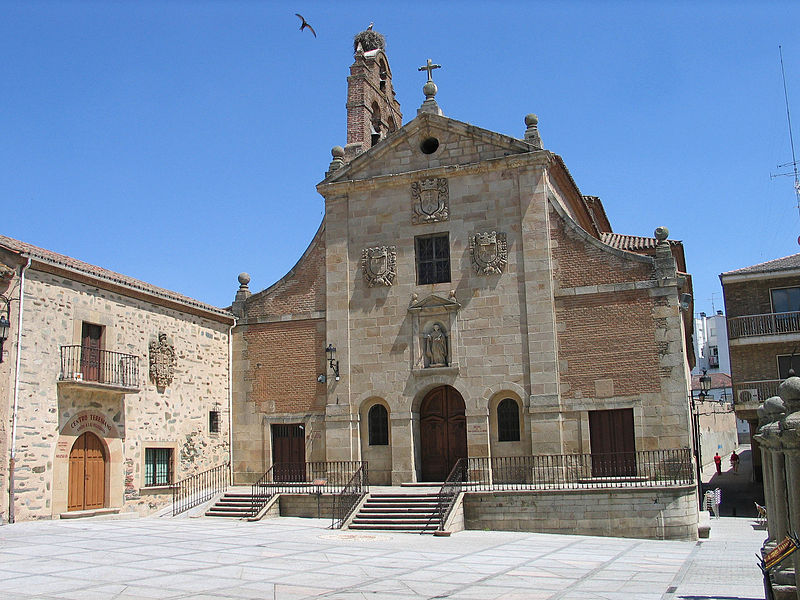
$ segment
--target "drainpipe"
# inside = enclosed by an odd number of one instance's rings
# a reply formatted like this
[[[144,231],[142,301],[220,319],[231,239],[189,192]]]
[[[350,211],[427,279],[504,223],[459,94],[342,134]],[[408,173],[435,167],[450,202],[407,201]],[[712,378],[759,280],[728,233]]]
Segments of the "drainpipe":
[[[20,272],[20,287],[18,317],[14,383],[13,400],[12,421],[11,444],[9,463],[9,498],[8,523],[15,523],[14,509],[15,501],[15,463],[16,451],[15,447],[18,406],[20,373],[21,355],[21,343],[23,318],[25,273],[30,266],[31,260],[29,257],[26,263],[22,268]]]
[[[233,350],[232,345],[232,332],[237,324],[237,318],[234,316],[234,323],[229,327],[228,342],[228,415],[229,437],[229,475],[230,485],[233,485],[233,470],[234,466],[233,445],[233,429],[232,406],[232,371],[233,363],[232,354]]]

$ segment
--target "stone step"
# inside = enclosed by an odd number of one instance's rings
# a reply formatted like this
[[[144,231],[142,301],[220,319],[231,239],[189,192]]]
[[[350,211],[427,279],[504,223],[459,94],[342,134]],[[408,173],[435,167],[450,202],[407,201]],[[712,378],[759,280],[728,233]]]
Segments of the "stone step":
[[[389,525],[385,524],[377,525],[364,525],[354,524],[349,526],[348,529],[357,530],[382,531],[405,532],[416,533],[427,532],[432,533],[436,531],[438,526],[438,523],[428,526],[410,527],[406,525]]]

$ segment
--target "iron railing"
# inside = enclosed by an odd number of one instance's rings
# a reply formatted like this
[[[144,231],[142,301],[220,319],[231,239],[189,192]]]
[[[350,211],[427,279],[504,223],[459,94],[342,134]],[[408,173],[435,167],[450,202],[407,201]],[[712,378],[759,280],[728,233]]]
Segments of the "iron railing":
[[[60,351],[61,364],[59,377],[59,381],[81,381],[92,382],[126,388],[135,389],[139,388],[139,356],[104,350],[85,346],[71,345],[61,346]]]
[[[225,463],[189,477],[172,484],[173,506],[173,517],[209,500],[218,494],[226,491],[230,481],[230,474],[229,463]]]
[[[694,480],[691,450],[687,448],[602,454],[577,454],[484,458],[469,458],[464,487],[469,491],[541,490],[643,487],[685,485],[692,484]]]
[[[800,333],[800,312],[783,312],[751,315],[736,317],[727,317],[729,339],[733,339],[757,336],[774,335],[793,333]]]
[[[734,405],[745,405],[753,403],[759,404],[764,402],[766,399],[777,395],[779,385],[784,380],[778,379],[771,380],[762,380],[737,382],[733,384]]]
[[[456,499],[461,492],[465,484],[468,480],[469,464],[470,459],[460,458],[454,466],[440,489],[438,493],[436,510],[429,519],[428,524],[437,516],[439,520],[438,530],[443,531],[447,520],[454,506]],[[420,533],[426,533],[427,525],[426,528]]]
[[[333,507],[331,529],[339,529],[369,490],[368,485],[368,465],[365,461],[360,468],[355,472],[347,484],[333,499]]]
[[[307,493],[330,494],[339,494],[346,488],[356,473],[363,467],[364,478],[367,475],[367,461],[338,461],[328,462],[320,461],[301,463],[276,463],[266,471],[262,477],[251,486],[252,502],[251,512],[254,517],[269,501],[274,495],[283,493],[300,494]],[[364,485],[368,488],[368,480],[364,479]]]

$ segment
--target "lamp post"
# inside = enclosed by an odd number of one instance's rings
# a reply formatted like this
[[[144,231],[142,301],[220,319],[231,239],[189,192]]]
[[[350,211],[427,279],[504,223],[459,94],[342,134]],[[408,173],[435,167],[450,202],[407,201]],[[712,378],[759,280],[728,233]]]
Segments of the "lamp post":
[[[696,469],[697,485],[699,508],[703,509],[702,480],[701,449],[700,439],[699,420],[698,407],[697,409],[696,400],[705,401],[711,388],[711,376],[707,375],[707,370],[703,368],[703,374],[699,379],[700,389],[697,399],[691,389],[691,396],[693,435]]]
[[[336,381],[339,381],[340,377],[339,372],[339,361],[335,359],[336,347],[329,343],[325,350],[329,364],[330,369],[332,369],[334,373]]]

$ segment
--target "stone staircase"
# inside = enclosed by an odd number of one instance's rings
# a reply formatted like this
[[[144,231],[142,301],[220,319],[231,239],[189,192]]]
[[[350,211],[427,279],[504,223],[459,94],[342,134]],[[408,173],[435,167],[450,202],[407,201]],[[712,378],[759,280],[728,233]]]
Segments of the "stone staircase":
[[[439,515],[437,509],[438,494],[434,492],[408,493],[398,492],[371,494],[367,500],[362,506],[347,528],[351,530],[364,530],[424,533],[433,533],[439,527]]]
[[[234,490],[226,492],[214,505],[205,512],[205,516],[210,517],[223,517],[244,518],[252,516],[252,495],[249,489],[243,490]]]

